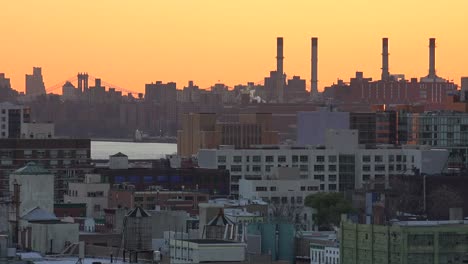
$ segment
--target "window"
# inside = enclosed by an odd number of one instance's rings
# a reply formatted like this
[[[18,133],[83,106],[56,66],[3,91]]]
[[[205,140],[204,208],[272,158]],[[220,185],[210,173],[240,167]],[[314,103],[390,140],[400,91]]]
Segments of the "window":
[[[377,162],[383,162],[383,156],[381,155],[377,155],[375,156],[374,157],[374,161]]]
[[[238,163],[242,162],[242,156],[233,156],[233,162]]]
[[[146,197],[146,201],[154,201],[155,199],[155,197],[153,196],[148,196],[150,197]]]
[[[262,191],[267,191],[267,187],[261,186],[257,186],[256,189],[257,192]]]
[[[336,182],[337,178],[337,176],[335,175],[329,175],[328,178],[330,182]]]
[[[226,156],[219,156],[217,157],[218,163],[225,163],[226,161]]]
[[[365,181],[369,181],[370,179],[370,175],[368,174],[363,174],[362,176],[362,180]]]
[[[250,162],[250,156],[246,156],[245,159],[246,157],[246,162]]]
[[[306,189],[306,187],[305,186],[301,186],[300,189],[301,191],[305,191]]]
[[[272,156],[266,156],[265,158],[265,162],[274,162],[274,157]]]
[[[375,165],[374,169],[375,171],[379,171],[380,172],[385,171],[385,165]]]
[[[335,172],[337,167],[335,166],[337,165],[328,165],[328,170],[331,172]]]
[[[231,172],[241,172],[242,170],[242,166],[240,165],[231,165]]]
[[[328,186],[329,191],[336,191],[337,189],[337,185],[335,184],[329,184],[329,188]]]
[[[396,160],[397,162],[401,162],[402,158],[402,156],[400,155],[396,155]]]
[[[261,162],[261,156],[257,155],[256,155],[252,157],[252,161],[255,162]]]
[[[316,156],[316,162],[325,162],[325,156]]]
[[[297,163],[299,160],[299,156],[297,155],[293,155],[292,157],[292,161],[293,163]]]
[[[298,197],[297,195],[296,200],[298,204],[302,204],[303,202],[303,197],[299,196]]]
[[[392,164],[390,165],[389,166],[389,171],[394,171],[394,165]]]
[[[271,186],[270,189],[270,191],[276,191],[277,190],[276,186]]]
[[[218,165],[218,169],[221,170],[226,170],[226,165]]]
[[[322,192],[325,188],[325,185],[324,184],[320,184],[320,189]]]
[[[385,175],[381,174],[376,174],[375,176],[375,180],[378,181],[384,181],[385,179]]]
[[[395,157],[393,156],[395,155],[389,155],[388,158],[389,162],[394,162]]]
[[[279,161],[277,162],[286,162],[286,156],[282,155],[278,156],[277,160]]]
[[[335,163],[337,160],[337,156],[331,155],[329,156],[328,157],[328,161],[331,163]]]
[[[305,172],[309,171],[308,170],[308,165],[300,165],[300,171]]]
[[[369,165],[363,165],[362,168],[362,170],[367,172],[371,170],[371,166]]]
[[[301,155],[300,158],[300,162],[308,162],[308,156],[306,155]]]
[[[371,159],[370,155],[366,155],[362,156],[362,161],[365,162],[370,162],[371,160]]]
[[[324,175],[314,175],[314,178],[315,180],[324,181]]]
[[[314,165],[314,171],[324,171],[325,170],[325,166],[323,165]]]
[[[318,187],[316,186],[308,186],[307,189],[309,191],[318,191]]]
[[[259,165],[253,165],[252,167],[252,171],[255,172],[260,172],[261,170],[261,166]]]
[[[137,202],[142,202],[143,201],[143,197],[134,197],[134,201]]]
[[[265,167],[265,171],[268,172],[270,172],[272,167],[274,166],[272,165],[266,165]]]

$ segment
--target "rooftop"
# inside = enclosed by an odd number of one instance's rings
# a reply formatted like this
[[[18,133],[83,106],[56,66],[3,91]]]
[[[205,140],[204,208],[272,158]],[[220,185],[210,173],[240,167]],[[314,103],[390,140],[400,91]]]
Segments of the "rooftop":
[[[23,167],[13,172],[14,175],[45,175],[52,174],[47,170],[45,169],[41,166],[33,162],[29,162]]]
[[[239,242],[233,241],[224,240],[216,239],[183,239],[182,241],[190,242],[200,244],[235,244]]]

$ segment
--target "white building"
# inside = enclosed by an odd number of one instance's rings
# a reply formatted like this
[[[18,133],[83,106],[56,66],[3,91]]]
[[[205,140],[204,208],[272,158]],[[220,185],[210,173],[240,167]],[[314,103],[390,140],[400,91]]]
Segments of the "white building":
[[[106,183],[101,183],[101,176],[98,174],[86,174],[84,183],[69,183],[68,188],[68,193],[64,197],[64,201],[67,203],[86,203],[87,208],[86,213],[86,217],[101,218],[105,215],[104,214],[103,209],[108,207],[108,197],[110,186],[110,184]]]
[[[21,138],[28,139],[45,139],[54,138],[55,136],[55,127],[53,123],[22,123],[21,126]]]
[[[339,112],[331,111],[327,108],[319,108],[319,111],[307,112],[297,112],[297,144],[300,146],[310,145],[314,146],[319,145],[324,145],[325,143],[326,131],[329,129],[348,129],[350,126],[350,119],[349,112]]]
[[[9,102],[0,103],[0,138],[20,138],[21,134],[21,127],[23,123],[29,122],[30,116],[30,108],[23,105],[16,105]]]
[[[336,241],[322,240],[312,240],[310,244],[310,256],[311,264],[340,264],[340,250],[339,245]]]
[[[232,241],[208,239],[195,239],[179,240],[175,239],[170,241],[170,263],[191,263],[214,262],[238,262],[245,261],[246,251],[246,244]]]
[[[378,184],[382,187],[389,187],[389,175],[413,175],[417,172],[427,174],[437,174],[443,171],[449,155],[447,150],[436,149],[426,146],[405,146],[401,147],[385,145],[371,149],[358,145],[357,130],[328,130],[325,147],[262,146],[258,146],[250,149],[235,149],[231,146],[225,146],[218,149],[203,149],[198,152],[198,163],[201,168],[217,168],[229,170],[231,177],[231,194],[239,194],[239,183],[240,179],[253,180],[265,180],[271,178],[275,167],[284,167],[299,168],[300,179],[320,181],[319,191],[344,191],[362,187],[367,183]]]
[[[30,162],[24,167],[17,170],[10,175],[9,184],[10,195],[15,195],[15,185],[18,189],[20,202],[19,209],[19,216],[23,216],[34,208],[39,207],[43,210],[52,214],[54,211],[54,175],[34,163]]]

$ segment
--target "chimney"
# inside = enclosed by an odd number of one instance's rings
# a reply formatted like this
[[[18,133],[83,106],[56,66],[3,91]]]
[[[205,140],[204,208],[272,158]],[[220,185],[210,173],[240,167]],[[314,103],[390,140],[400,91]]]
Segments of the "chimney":
[[[277,81],[276,90],[276,98],[279,103],[283,102],[284,89],[283,85],[284,85],[283,75],[284,77],[283,64],[283,58],[284,60],[283,53],[283,38],[278,36],[277,41],[277,64],[276,77]]]
[[[436,78],[435,61],[435,38],[430,38],[429,41],[429,73],[428,77],[431,78]]]
[[[382,69],[381,80],[386,81],[390,80],[389,79],[389,62],[388,43],[388,38],[383,38],[382,41]]]
[[[315,97],[318,93],[318,38],[314,37],[315,38],[311,38],[311,91],[310,95],[311,97]]]

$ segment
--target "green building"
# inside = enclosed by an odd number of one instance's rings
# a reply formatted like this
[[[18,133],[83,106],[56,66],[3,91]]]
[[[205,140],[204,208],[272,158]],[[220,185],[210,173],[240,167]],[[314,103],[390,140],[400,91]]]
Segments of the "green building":
[[[463,224],[463,221],[448,221],[398,222],[392,225],[387,226],[381,225],[375,225],[355,224],[343,221],[341,225],[340,253],[341,259],[340,263],[345,264],[388,264],[392,263],[411,264],[447,264],[468,263],[468,224]]]

